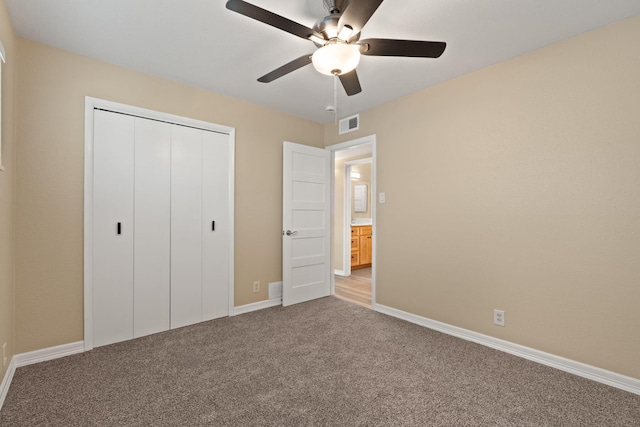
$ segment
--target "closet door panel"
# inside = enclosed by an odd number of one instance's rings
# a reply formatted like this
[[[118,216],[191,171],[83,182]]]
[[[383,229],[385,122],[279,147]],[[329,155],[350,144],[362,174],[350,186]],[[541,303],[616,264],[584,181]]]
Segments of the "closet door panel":
[[[137,118],[135,122],[135,226],[134,251],[134,338],[168,330],[170,326],[170,229],[171,125],[159,121]]]
[[[228,315],[229,308],[229,235],[230,231],[229,224],[229,167],[230,149],[227,135],[203,131],[203,228],[204,232],[202,249],[203,265],[203,320],[210,320]],[[211,225],[215,220],[215,228]]]
[[[202,321],[202,239],[203,235],[202,226],[203,222],[202,213],[202,132],[195,129],[172,125],[171,156],[171,329]]]
[[[134,174],[134,117],[94,110],[93,185],[93,340],[96,347],[133,338],[133,237],[134,233],[133,214],[134,192],[133,180]]]

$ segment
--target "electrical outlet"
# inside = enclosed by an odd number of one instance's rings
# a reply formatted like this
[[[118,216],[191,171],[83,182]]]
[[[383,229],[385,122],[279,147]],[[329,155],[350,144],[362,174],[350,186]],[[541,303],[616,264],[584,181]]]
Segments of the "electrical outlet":
[[[258,293],[260,290],[260,282],[258,281],[254,281],[253,284],[253,291],[254,293]]]
[[[7,363],[7,359],[6,352],[7,348],[7,344],[5,341],[2,346],[2,364],[3,368],[6,367]]]
[[[505,312],[502,310],[494,309],[494,324],[501,326],[505,326]]]

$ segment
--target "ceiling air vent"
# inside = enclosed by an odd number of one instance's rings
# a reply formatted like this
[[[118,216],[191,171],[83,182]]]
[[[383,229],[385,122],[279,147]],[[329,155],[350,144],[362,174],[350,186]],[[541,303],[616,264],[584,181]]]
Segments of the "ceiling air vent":
[[[357,114],[352,116],[344,118],[339,121],[339,134],[342,134],[354,131],[359,129],[359,114]]]

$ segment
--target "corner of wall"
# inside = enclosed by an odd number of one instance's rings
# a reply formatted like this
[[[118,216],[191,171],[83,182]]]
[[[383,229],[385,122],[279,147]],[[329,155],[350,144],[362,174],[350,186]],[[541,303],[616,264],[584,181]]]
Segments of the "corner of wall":
[[[15,159],[16,143],[15,139],[16,83],[17,44],[18,38],[14,32],[4,0],[0,0],[0,36],[6,55],[6,62],[2,64],[2,136],[2,161],[4,168],[0,173],[0,235],[9,237],[0,239],[0,378],[5,378],[12,374],[11,367],[12,356],[15,352],[15,243],[14,231],[15,205]]]

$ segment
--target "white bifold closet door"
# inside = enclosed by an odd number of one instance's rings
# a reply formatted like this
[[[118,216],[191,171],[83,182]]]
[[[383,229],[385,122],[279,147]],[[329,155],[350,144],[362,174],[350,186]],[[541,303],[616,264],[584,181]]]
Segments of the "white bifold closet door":
[[[94,143],[93,300],[94,346],[100,346],[228,315],[229,287],[229,170],[230,148],[228,135],[121,114],[96,110],[94,114]]]
[[[203,226],[202,198],[203,194],[202,175],[202,136],[199,130],[183,127],[175,127],[172,133],[172,169],[171,190],[172,194],[171,213],[172,222],[171,233],[171,257],[172,261],[171,282],[176,289],[171,296],[171,327],[174,328],[198,322],[202,315],[202,282],[203,264],[202,260]]]
[[[171,126],[162,122],[135,118],[134,228],[134,289],[133,296],[134,330],[133,337],[139,337],[167,330],[170,326],[170,298],[171,238],[170,186],[171,172]]]
[[[228,206],[218,201],[228,199],[229,184],[228,167],[229,150],[225,135],[174,125],[172,129],[171,220],[171,329],[228,315],[228,288],[214,285],[218,283],[228,283],[229,252],[227,247],[228,237]]]
[[[133,117],[96,110],[94,114],[93,181],[94,188],[93,207],[93,307],[94,345],[99,346],[132,338],[134,321],[133,316],[134,266],[133,241],[134,185],[133,187],[135,122]]]

